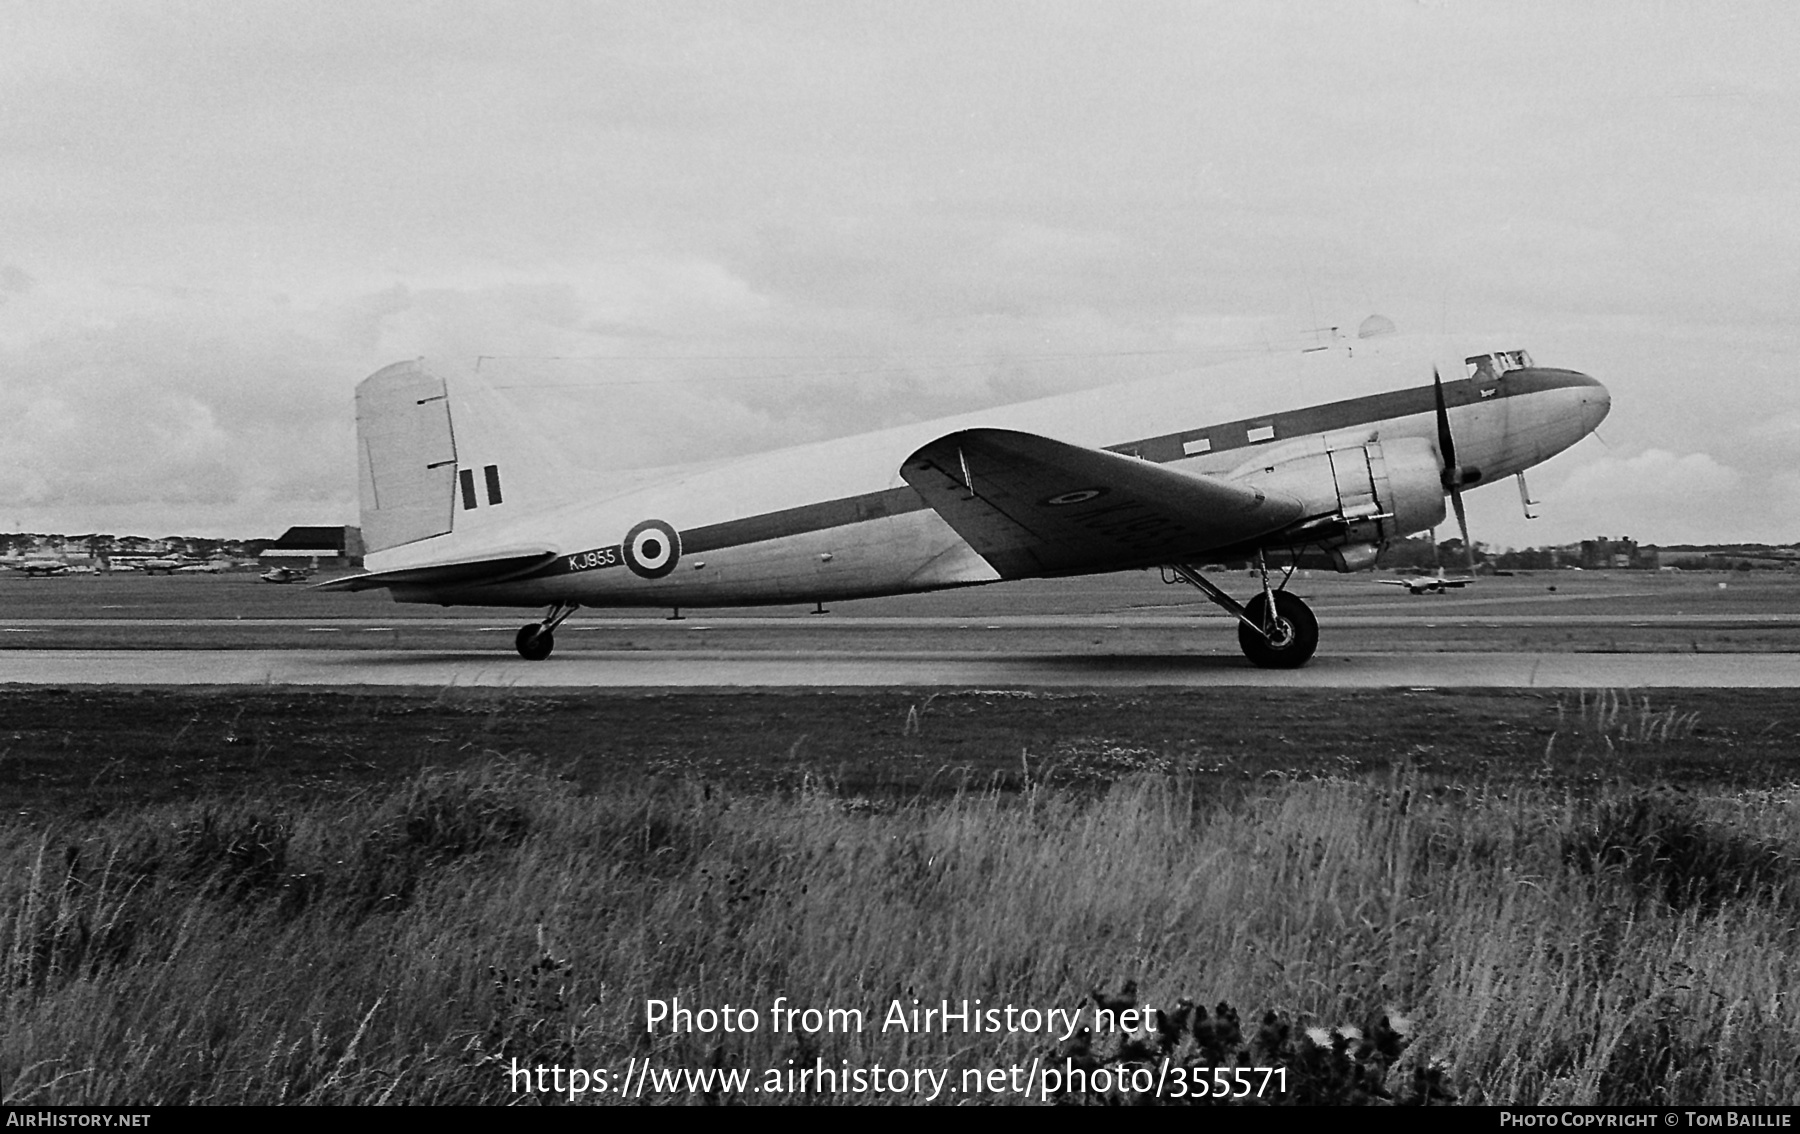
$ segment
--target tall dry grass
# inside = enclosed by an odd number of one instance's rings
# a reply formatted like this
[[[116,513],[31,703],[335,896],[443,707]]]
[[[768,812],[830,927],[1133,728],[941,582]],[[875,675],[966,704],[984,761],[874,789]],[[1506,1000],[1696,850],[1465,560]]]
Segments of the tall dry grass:
[[[1587,746],[1612,752],[1632,746],[1655,746],[1692,737],[1701,717],[1697,711],[1683,712],[1673,707],[1654,708],[1647,690],[1603,689],[1578,690],[1572,705],[1565,696],[1557,704],[1557,728],[1550,743],[1565,737],[1577,747]]]
[[[1800,922],[1800,811],[1792,794],[1567,798],[1436,788],[1415,775],[1282,783],[1222,802],[1177,778],[1137,778],[1096,797],[1038,788],[889,807],[816,789],[789,796],[734,794],[696,784],[639,784],[585,797],[558,780],[499,763],[481,772],[423,777],[395,792],[289,811],[242,801],[160,809],[49,833],[0,827],[0,1080],[9,1103],[510,1102],[512,1062],[614,1069],[649,1056],[660,1066],[784,1068],[788,1061],[984,1069],[1026,1063],[1056,1047],[1042,1036],[882,1033],[878,1024],[889,1001],[981,999],[985,1006],[1077,1007],[1092,987],[1135,977],[1146,1004],[1230,1001],[1252,1023],[1267,1008],[1303,1027],[1410,1018],[1412,1045],[1387,1074],[1390,1086],[1433,1064],[1462,1101],[1561,1104],[1608,1102],[1787,1103],[1800,1096],[1800,968],[1790,963]],[[649,1035],[645,1000],[766,1009],[779,994],[797,1006],[862,1008],[869,1023],[859,1035]]]

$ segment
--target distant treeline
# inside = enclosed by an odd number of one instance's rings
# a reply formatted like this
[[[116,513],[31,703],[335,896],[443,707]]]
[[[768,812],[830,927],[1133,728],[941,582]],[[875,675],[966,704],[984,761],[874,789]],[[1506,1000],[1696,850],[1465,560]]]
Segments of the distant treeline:
[[[69,553],[84,553],[92,555],[149,553],[154,554],[178,553],[198,558],[207,558],[217,555],[255,557],[276,540],[265,538],[246,540],[172,535],[157,538],[134,535],[121,536],[107,533],[82,533],[72,535],[57,533],[0,532],[0,547],[14,553],[47,548]]]
[[[1800,545],[1773,545],[1761,544],[1638,546],[1622,540],[1605,542],[1615,549],[1629,548],[1633,567],[1663,566],[1681,569],[1742,570],[1779,568],[1800,563]],[[1591,566],[1592,552],[1581,544],[1496,550],[1477,540],[1473,545],[1474,563],[1500,570],[1552,569],[1567,566]],[[1377,569],[1434,569],[1441,564],[1450,570],[1467,565],[1461,539],[1451,538],[1434,545],[1427,535],[1397,540],[1385,548],[1377,562]]]

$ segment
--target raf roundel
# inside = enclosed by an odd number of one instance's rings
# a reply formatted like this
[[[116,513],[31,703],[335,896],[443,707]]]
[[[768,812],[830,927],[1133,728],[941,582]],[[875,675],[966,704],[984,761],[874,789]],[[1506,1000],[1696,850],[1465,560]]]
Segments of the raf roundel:
[[[647,520],[633,527],[623,540],[623,553],[626,564],[636,574],[645,578],[660,578],[672,572],[680,557],[680,544],[678,535],[672,526],[660,520]]]
[[[1108,489],[1104,487],[1095,487],[1065,492],[1042,500],[1044,506],[1060,507],[1083,503],[1094,499],[1107,493]]]

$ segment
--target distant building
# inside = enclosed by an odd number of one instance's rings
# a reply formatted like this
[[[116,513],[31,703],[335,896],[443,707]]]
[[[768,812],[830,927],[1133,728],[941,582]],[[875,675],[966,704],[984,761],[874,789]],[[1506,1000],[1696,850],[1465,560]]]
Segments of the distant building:
[[[1627,537],[1613,538],[1601,536],[1594,539],[1581,541],[1578,564],[1584,569],[1655,569],[1658,565],[1655,549],[1640,549],[1634,540]]]
[[[296,526],[288,529],[279,539],[263,547],[257,559],[264,566],[302,566],[316,568],[360,566],[364,552],[360,529],[352,526]]]

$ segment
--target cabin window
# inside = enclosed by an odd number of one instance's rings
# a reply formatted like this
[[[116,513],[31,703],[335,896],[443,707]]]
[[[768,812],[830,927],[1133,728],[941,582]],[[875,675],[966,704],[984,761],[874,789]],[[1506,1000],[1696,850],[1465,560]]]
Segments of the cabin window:
[[[1190,456],[1202,454],[1210,451],[1212,447],[1209,437],[1201,436],[1183,442],[1183,450],[1185,455]]]
[[[1248,442],[1253,444],[1273,440],[1275,435],[1275,429],[1273,425],[1253,426],[1247,430],[1246,438]]]

